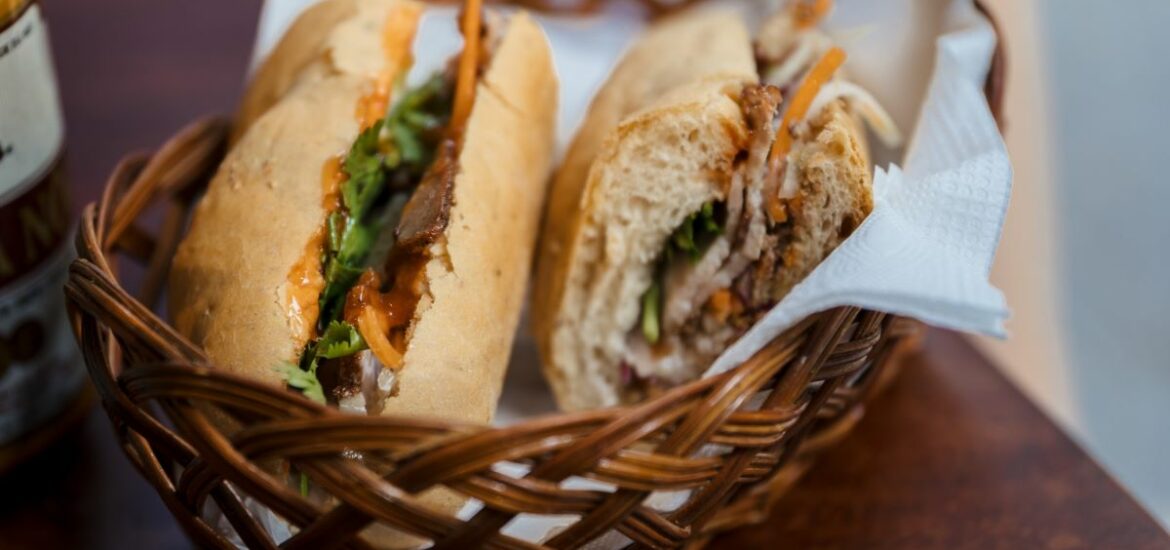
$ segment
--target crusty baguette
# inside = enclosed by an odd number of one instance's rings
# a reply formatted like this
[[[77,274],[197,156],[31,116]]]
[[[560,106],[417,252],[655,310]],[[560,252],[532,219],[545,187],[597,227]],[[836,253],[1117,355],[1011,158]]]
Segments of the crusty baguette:
[[[814,119],[809,121],[807,131],[808,137],[798,151],[795,161],[805,199],[796,204],[789,203],[788,208],[795,221],[791,240],[781,255],[785,260],[784,269],[778,271],[770,286],[769,293],[774,301],[778,301],[803,279],[865,219],[873,207],[871,174],[865,134],[859,120],[839,101],[830,104]]]
[[[589,171],[603,144],[622,119],[660,99],[662,95],[685,84],[707,80],[752,82],[757,79],[748,31],[734,14],[723,11],[690,12],[666,18],[637,41],[625,55],[595,98],[554,179],[550,189],[541,233],[539,259],[534,285],[533,330],[538,341],[547,340],[556,323],[555,318],[564,292],[574,235],[578,233],[584,212],[581,205]]]
[[[433,252],[425,277],[429,290],[418,307],[400,381],[401,394],[391,399],[387,410],[487,422],[494,409],[526,281],[551,152],[557,86],[546,39],[527,14],[512,17],[481,82],[465,135],[449,225]],[[177,328],[205,348],[220,367],[279,385],[283,377],[272,368],[280,361],[294,361],[311,336],[289,313],[289,274],[321,228],[324,220],[322,173],[326,162],[350,146],[359,130],[353,107],[368,87],[367,77],[337,71],[293,88],[248,131],[228,156],[196,210],[190,231],[175,256],[169,298]]]
[[[255,72],[242,98],[236,115],[231,142],[236,143],[258,118],[298,85],[341,72],[364,77],[363,72],[377,72],[385,62],[382,50],[382,28],[384,20],[397,3],[423,9],[411,0],[329,0],[315,3],[299,15]],[[398,71],[402,68],[386,67],[390,71]]]
[[[370,90],[370,70],[354,69],[358,64],[338,62],[331,44],[353,41],[350,51],[381,47],[381,23],[400,0],[376,0],[357,10],[353,0],[333,0],[320,4],[294,25],[274,51],[280,55],[264,67],[284,67],[286,57],[302,57],[304,51],[315,50],[311,64],[293,63],[315,75],[298,86],[289,84],[297,78],[290,71],[264,68],[250,87],[255,90],[282,90],[279,99],[266,92],[246,92],[245,98],[259,97],[272,106],[254,120],[241,120],[248,128],[228,154],[193,213],[192,224],[173,261],[169,287],[169,305],[176,328],[203,347],[220,368],[276,385],[283,384],[283,376],[274,368],[282,362],[295,362],[312,335],[311,324],[289,309],[295,286],[290,280],[290,269],[304,258],[311,258],[310,243],[321,244],[320,233],[326,215],[324,179],[326,162],[349,149],[360,129],[355,113],[358,100]],[[340,33],[340,28],[352,26],[366,32]],[[309,26],[304,23],[333,23],[328,27]],[[303,40],[314,48],[299,47]]]
[[[624,345],[624,334],[636,323],[640,305],[639,297],[651,283],[653,265],[667,237],[686,217],[710,200],[723,200],[727,175],[746,135],[740,107],[729,95],[742,84],[730,80],[697,82],[684,86],[652,105],[625,118],[605,140],[588,173],[581,204],[582,217],[568,253],[561,258],[541,257],[540,262],[563,260],[565,264],[547,269],[565,274],[564,287],[551,317],[542,346],[545,373],[562,408],[577,409],[616,404],[617,369],[604,366],[616,363]],[[542,279],[537,286],[551,282]],[[538,302],[536,307],[550,307]]]
[[[388,400],[384,414],[403,413],[489,422],[495,409],[524,297],[553,150],[557,89],[550,49],[542,32],[526,14],[513,15],[485,76],[480,81],[459,161],[461,169],[454,186],[454,202],[446,232],[432,250],[433,258],[426,269],[429,293],[418,306],[400,378],[401,394]]]
[[[354,106],[370,88],[369,67],[354,59],[339,59],[339,51],[365,52],[381,43],[381,33],[353,32],[354,28],[379,28],[396,0],[381,0],[356,7],[354,0],[328,0],[297,23],[274,52],[273,57],[258,74],[241,109],[242,122],[249,125],[226,158],[197,207],[190,228],[174,259],[168,300],[176,328],[207,351],[217,367],[283,388],[285,381],[275,368],[281,361],[295,361],[313,334],[290,308],[290,272],[298,262],[315,256],[325,218],[323,176],[327,163],[350,148],[360,129]],[[547,39],[529,16],[521,12],[510,17],[477,88],[477,96],[465,128],[449,222],[442,236],[432,245],[424,276],[425,289],[411,326],[396,396],[389,398],[382,414],[425,416],[480,423],[489,422],[495,410],[531,264],[554,139],[557,86]],[[417,546],[418,540],[376,525],[365,536],[381,547]],[[451,514],[464,502],[447,490],[425,492],[423,503]]]
[[[759,81],[746,28],[735,15],[691,12],[657,24],[630,50],[601,91],[556,176],[547,207],[534,296],[534,330],[546,375],[562,409],[575,410],[618,404],[628,397],[619,367],[631,331],[638,323],[642,295],[651,284],[656,261],[671,232],[706,202],[723,200],[735,156],[746,148],[747,124],[738,101],[745,86]],[[770,297],[777,301],[814,268],[872,208],[865,145],[858,125],[843,103],[833,103],[801,129],[800,145],[793,156],[805,201],[792,205],[793,236],[777,254],[784,260],[784,268],[768,280]]]

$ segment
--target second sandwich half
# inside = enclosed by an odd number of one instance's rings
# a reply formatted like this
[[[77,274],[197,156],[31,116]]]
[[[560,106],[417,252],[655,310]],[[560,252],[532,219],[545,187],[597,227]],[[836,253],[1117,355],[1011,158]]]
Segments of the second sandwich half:
[[[679,14],[655,24],[628,52],[596,99],[557,176],[550,197],[536,283],[535,330],[547,376],[563,409],[580,409],[636,401],[696,378],[728,347],[764,315],[862,223],[872,208],[869,156],[861,121],[869,121],[883,141],[897,142],[897,130],[869,94],[843,78],[839,69],[845,56],[815,24],[823,12],[797,2],[763,24],[754,40],[736,13],[712,10]]]

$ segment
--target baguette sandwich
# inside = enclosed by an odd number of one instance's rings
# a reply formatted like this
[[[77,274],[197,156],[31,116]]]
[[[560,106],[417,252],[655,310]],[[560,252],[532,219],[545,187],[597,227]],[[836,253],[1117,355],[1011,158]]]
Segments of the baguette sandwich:
[[[562,409],[576,410],[633,402],[693,379],[808,274],[863,221],[872,208],[871,171],[862,120],[870,122],[881,139],[897,142],[897,129],[868,93],[843,78],[839,69],[845,56],[816,25],[828,2],[797,3],[764,23],[753,42],[737,14],[714,11],[682,13],[655,24],[627,53],[595,100],[554,181],[547,209],[535,283],[534,330],[547,377]]]
[[[526,284],[552,150],[556,86],[547,39],[526,14],[484,21],[477,2],[470,2],[460,17],[465,47],[448,65],[418,86],[405,85],[423,5],[409,0],[327,0],[308,9],[292,26],[256,74],[244,96],[231,149],[195,210],[188,234],[177,251],[169,284],[169,302],[176,328],[205,350],[218,368],[302,393],[309,398],[358,414],[401,414],[488,423],[495,411]]]

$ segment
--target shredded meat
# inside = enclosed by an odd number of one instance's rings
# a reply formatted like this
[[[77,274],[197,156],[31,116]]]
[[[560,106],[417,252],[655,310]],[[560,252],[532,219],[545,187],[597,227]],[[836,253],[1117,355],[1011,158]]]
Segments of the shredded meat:
[[[722,234],[710,245],[698,263],[676,260],[665,271],[661,335],[656,346],[649,345],[636,326],[627,336],[622,372],[627,391],[647,395],[652,389],[691,380],[774,306],[778,285],[786,285],[794,278],[792,266],[786,266],[796,241],[795,228],[808,226],[800,217],[805,211],[785,201],[786,209],[774,209],[769,217],[764,198],[798,201],[805,192],[796,166],[783,161],[771,164],[767,161],[775,136],[774,124],[782,92],[793,88],[810,65],[833,45],[827,36],[813,29],[798,30],[787,11],[763,24],[756,47],[757,62],[765,84],[746,86],[739,101],[749,132],[748,144],[734,167],[724,205],[726,215]],[[815,105],[825,106],[841,98],[863,105],[862,113],[879,130],[896,137],[896,129],[882,109],[865,91],[841,81],[823,87]],[[859,223],[847,219],[840,230],[842,239]],[[798,127],[798,133],[808,130],[807,120]]]
[[[758,259],[763,248],[766,228],[763,204],[767,160],[775,134],[772,123],[781,100],[779,90],[772,86],[756,85],[745,88],[741,102],[749,127],[750,137],[747,160],[738,175],[745,179],[745,207],[743,211],[743,223],[737,228],[730,228],[728,232],[736,233],[735,252],[720,272],[720,288],[725,287],[753,262]]]
[[[756,84],[746,86],[741,95],[741,104],[749,129],[752,134],[752,142],[750,146],[753,150],[763,142],[765,147],[769,147],[771,143],[771,133],[769,129],[776,114],[776,109],[782,100],[779,89],[773,86]],[[760,139],[762,134],[767,139]]]
[[[755,275],[752,266],[761,263],[771,264],[771,259],[760,262],[762,254],[771,253],[778,243],[769,236],[763,202],[767,159],[775,133],[773,123],[781,97],[778,89],[766,84],[745,87],[740,101],[749,133],[746,155],[735,169],[724,205],[726,213],[723,233],[707,248],[699,262],[677,260],[669,267],[664,280],[666,300],[663,313],[663,342],[651,348],[637,329],[628,336],[626,362],[638,379],[677,383],[697,376],[696,368],[708,364],[749,326],[742,311],[731,318],[715,319],[703,306],[719,289],[751,283]],[[742,304],[747,304],[755,289],[750,287],[738,297]]]
[[[735,277],[759,257],[765,231],[761,192],[764,168],[774,135],[772,124],[780,98],[779,90],[771,86],[754,85],[746,87],[742,94],[741,103],[749,131],[749,140],[746,158],[733,174],[725,204],[726,220],[723,232],[708,248],[698,262],[679,261],[672,265],[665,278],[665,291],[666,301],[663,316],[664,332],[676,331],[698,311],[714,292],[731,284]]]

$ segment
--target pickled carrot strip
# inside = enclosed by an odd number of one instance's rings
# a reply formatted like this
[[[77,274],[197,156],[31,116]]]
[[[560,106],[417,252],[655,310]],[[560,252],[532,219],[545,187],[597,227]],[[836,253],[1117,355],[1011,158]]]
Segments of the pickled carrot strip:
[[[767,213],[772,222],[776,224],[785,223],[788,219],[788,214],[786,204],[782,200],[777,193],[769,193],[766,198],[765,205]]]
[[[803,119],[818,93],[823,85],[830,80],[836,71],[845,62],[846,54],[841,48],[834,47],[824,54],[808,74],[797,89],[783,115],[781,124],[769,156],[769,163],[774,165],[788,153],[791,147],[793,137],[791,131],[792,125]]]
[[[451,120],[449,126],[455,132],[460,132],[470,113],[474,99],[481,37],[482,0],[466,0],[463,7],[461,29],[464,39],[464,47],[459,61]]]
[[[835,72],[843,63],[846,57],[844,51],[839,48],[834,47],[821,57],[798,87],[783,115],[781,124],[769,155],[768,164],[771,177],[782,178],[781,169],[781,162],[788,154],[792,145],[792,126],[798,121],[802,120],[824,84],[830,80]],[[775,186],[765,195],[765,209],[773,223],[782,223],[788,220],[787,204],[779,197],[779,186]]]

